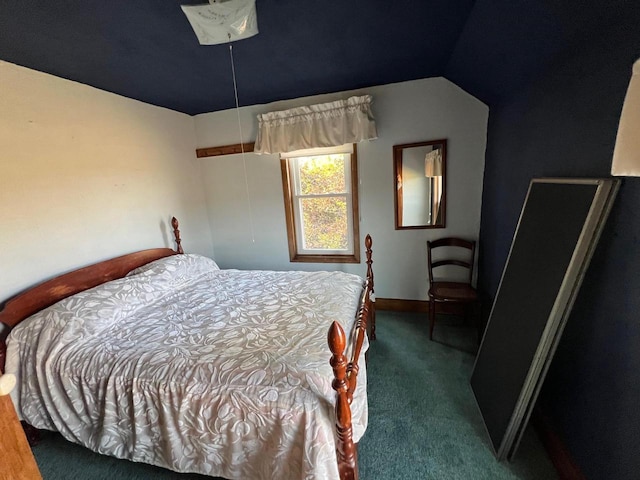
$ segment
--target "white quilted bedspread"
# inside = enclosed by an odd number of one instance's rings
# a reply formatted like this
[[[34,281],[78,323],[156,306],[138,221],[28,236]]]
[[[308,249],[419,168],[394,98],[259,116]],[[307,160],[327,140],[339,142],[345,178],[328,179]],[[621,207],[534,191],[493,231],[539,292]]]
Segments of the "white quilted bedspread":
[[[338,479],[334,437],[334,395],[326,338],[330,322],[338,319],[347,332],[351,331],[362,286],[361,277],[340,272],[290,272],[219,270],[213,261],[196,255],[175,255],[140,268],[128,276],[72,296],[22,322],[12,331],[8,343],[7,371],[19,376],[19,387],[11,394],[20,416],[35,427],[59,431],[67,439],[104,454],[162,466],[179,472],[193,472],[233,479]],[[362,436],[367,424],[366,369],[361,357],[358,388],[352,405],[355,442]]]

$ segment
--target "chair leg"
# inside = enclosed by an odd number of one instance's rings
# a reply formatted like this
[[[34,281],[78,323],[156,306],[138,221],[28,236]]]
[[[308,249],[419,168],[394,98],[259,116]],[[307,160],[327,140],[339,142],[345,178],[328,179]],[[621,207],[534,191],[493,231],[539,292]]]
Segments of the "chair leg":
[[[429,301],[429,332],[430,340],[433,340],[433,331],[435,323],[435,300],[431,299]]]

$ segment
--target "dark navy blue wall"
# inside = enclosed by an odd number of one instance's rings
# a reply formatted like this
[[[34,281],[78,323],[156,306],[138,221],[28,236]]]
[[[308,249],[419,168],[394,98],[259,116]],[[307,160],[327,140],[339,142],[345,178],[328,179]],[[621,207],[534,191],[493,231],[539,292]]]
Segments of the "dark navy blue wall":
[[[495,295],[527,188],[531,177],[553,176],[570,177],[605,177],[610,175],[610,166],[620,112],[634,61],[640,56],[640,8],[631,5],[608,24],[584,35],[581,43],[573,46],[527,87],[492,106],[490,112],[482,213],[479,285],[491,298]],[[541,394],[539,404],[550,417],[555,428],[586,477],[590,479],[640,479],[640,178],[626,178],[624,182],[583,284]]]

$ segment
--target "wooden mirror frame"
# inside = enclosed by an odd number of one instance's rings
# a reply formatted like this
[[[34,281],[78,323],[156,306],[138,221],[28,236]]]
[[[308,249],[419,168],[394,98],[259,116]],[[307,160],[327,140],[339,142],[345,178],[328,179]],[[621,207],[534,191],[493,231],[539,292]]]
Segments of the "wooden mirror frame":
[[[446,228],[446,175],[447,153],[447,139],[438,139],[436,140],[396,145],[393,146],[394,172],[394,206],[395,228],[397,230]],[[431,224],[415,225],[402,225],[403,192],[401,180],[399,182],[399,177],[402,173],[402,168],[403,154],[404,150],[417,147],[433,146],[434,145],[441,145],[442,153],[442,191],[438,214],[437,221]]]

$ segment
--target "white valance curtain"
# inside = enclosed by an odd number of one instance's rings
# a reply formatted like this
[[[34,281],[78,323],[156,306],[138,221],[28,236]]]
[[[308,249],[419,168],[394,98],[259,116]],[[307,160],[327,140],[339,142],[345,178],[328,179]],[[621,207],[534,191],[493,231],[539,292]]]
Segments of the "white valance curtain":
[[[425,157],[425,177],[440,177],[443,175],[442,170],[442,150],[439,148],[437,148],[427,153]]]
[[[377,138],[376,124],[371,111],[372,95],[351,97],[347,99],[258,115],[258,134],[253,153],[282,153],[305,149],[338,146]]]

